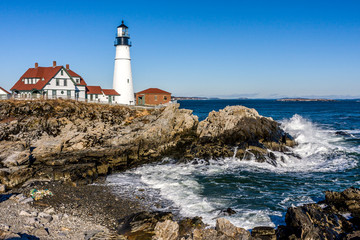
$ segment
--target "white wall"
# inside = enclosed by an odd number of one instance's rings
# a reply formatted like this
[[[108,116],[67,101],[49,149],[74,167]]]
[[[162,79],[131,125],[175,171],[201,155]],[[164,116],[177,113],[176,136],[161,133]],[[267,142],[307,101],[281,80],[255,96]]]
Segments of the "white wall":
[[[66,72],[67,71],[63,70],[63,75],[61,75],[61,69],[55,76],[55,77],[51,79],[48,83],[43,89],[47,91],[48,93],[48,98],[54,98],[53,94],[53,90],[56,90],[56,98],[68,98],[68,92],[66,91],[70,91],[70,96],[71,98],[75,98],[75,90],[76,88],[74,83],[71,78]],[[59,81],[59,85],[57,86],[56,82],[57,78]],[[66,87],[64,84],[64,80],[66,80]]]
[[[118,98],[118,103],[125,104],[133,105],[135,104],[132,75],[131,66],[130,51],[130,47],[125,45],[117,45],[116,48],[116,53],[114,70],[113,85],[113,89],[117,91],[120,95]]]
[[[81,101],[85,101],[86,97],[86,87],[84,86],[76,86],[76,88],[79,92],[79,100]]]

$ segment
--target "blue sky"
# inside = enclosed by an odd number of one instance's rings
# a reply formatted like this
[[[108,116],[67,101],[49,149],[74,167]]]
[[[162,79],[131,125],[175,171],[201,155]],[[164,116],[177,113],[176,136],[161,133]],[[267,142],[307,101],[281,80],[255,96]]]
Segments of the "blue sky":
[[[104,88],[111,88],[115,50],[113,44],[116,28],[123,18],[128,26],[133,45],[131,50],[134,90],[138,91],[151,87],[157,87],[171,92],[177,96],[190,96],[272,98],[285,97],[312,97],[317,96],[339,98],[360,97],[360,1],[354,1],[225,1],[66,1],[25,1],[1,0],[0,5],[0,67],[1,73],[0,86],[10,89],[23,73],[36,62],[41,66],[50,66],[55,59],[59,65],[70,64],[71,69],[82,75],[89,85],[100,85]]]

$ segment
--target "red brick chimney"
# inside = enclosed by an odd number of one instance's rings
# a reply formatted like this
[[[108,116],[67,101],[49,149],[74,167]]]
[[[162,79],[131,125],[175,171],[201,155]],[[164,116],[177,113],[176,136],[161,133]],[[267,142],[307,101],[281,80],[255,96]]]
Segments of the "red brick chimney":
[[[53,61],[53,67],[56,67],[56,61]]]
[[[66,64],[66,70],[69,70],[69,64]]]
[[[38,68],[38,63],[36,61],[35,65],[35,68]]]

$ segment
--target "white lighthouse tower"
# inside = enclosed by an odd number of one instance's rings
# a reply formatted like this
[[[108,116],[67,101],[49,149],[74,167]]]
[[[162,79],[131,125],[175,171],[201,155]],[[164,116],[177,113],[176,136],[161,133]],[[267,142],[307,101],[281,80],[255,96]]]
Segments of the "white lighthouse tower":
[[[132,78],[131,65],[130,52],[131,42],[129,41],[130,37],[128,33],[128,27],[124,24],[123,20],[121,25],[117,27],[116,39],[114,44],[116,48],[115,64],[114,69],[113,84],[113,88],[121,95],[117,99],[119,104],[135,105],[134,97],[133,84]]]

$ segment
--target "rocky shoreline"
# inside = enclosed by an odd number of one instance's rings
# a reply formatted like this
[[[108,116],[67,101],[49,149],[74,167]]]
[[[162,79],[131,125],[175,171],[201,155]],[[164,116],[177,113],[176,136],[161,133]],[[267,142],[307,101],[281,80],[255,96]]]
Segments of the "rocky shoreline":
[[[295,156],[291,149],[295,144],[292,137],[281,129],[279,124],[270,118],[260,116],[255,110],[240,106],[227,107],[217,112],[213,111],[204,121],[199,122],[190,110],[179,109],[179,105],[174,104],[162,109],[137,109],[120,106],[89,104],[80,102],[56,100],[52,101],[0,101],[0,194],[0,214],[7,217],[0,220],[0,238],[37,239],[170,239],[178,240],[223,239],[353,239],[360,236],[359,214],[360,208],[360,190],[350,188],[341,193],[327,192],[325,201],[300,207],[289,208],[286,215],[286,226],[280,226],[276,229],[269,227],[257,227],[249,231],[235,226],[222,217],[217,219],[215,228],[207,227],[199,217],[175,220],[172,213],[152,211],[133,199],[113,195],[108,187],[101,184],[104,176],[117,171],[122,171],[166,158],[171,158],[183,162],[199,158],[207,160],[234,156],[245,161],[254,160],[275,165],[283,159],[277,159],[272,150]],[[34,201],[30,196],[30,189],[49,189],[54,195]]]
[[[205,226],[200,217],[175,219],[171,212],[156,212],[143,208],[140,202],[119,197],[112,194],[110,189],[103,185],[85,185],[76,187],[57,182],[34,182],[19,189],[13,189],[5,194],[0,194],[0,214],[7,217],[0,218],[0,239],[128,239],[177,240],[205,240],[265,239],[347,239],[360,239],[360,189],[352,188],[347,189],[342,192],[333,192],[329,191],[325,193],[325,200],[316,203],[295,207],[288,208],[286,215],[286,226],[279,226],[275,228],[263,226],[255,227],[251,231],[235,226],[225,218],[221,217],[217,218],[215,227]],[[30,188],[48,189],[55,194],[36,201],[29,197]],[[227,209],[224,213],[231,214],[231,210]]]
[[[183,161],[187,161],[198,158],[207,160],[235,156],[244,160],[255,159],[260,162],[267,162],[276,165],[277,158],[269,150],[281,151],[290,154],[289,148],[295,144],[291,136],[283,131],[278,123],[269,118],[261,116],[255,110],[240,106],[227,107],[219,112],[212,111],[206,120],[199,122],[197,117],[190,110],[180,109],[178,104],[173,104],[161,109],[134,109],[129,107],[104,105],[70,101],[50,100],[46,101],[0,101],[0,182],[8,188],[12,188],[22,184],[31,179],[57,180],[79,184],[86,184],[115,171],[121,171],[148,163],[160,161],[166,157]]]

